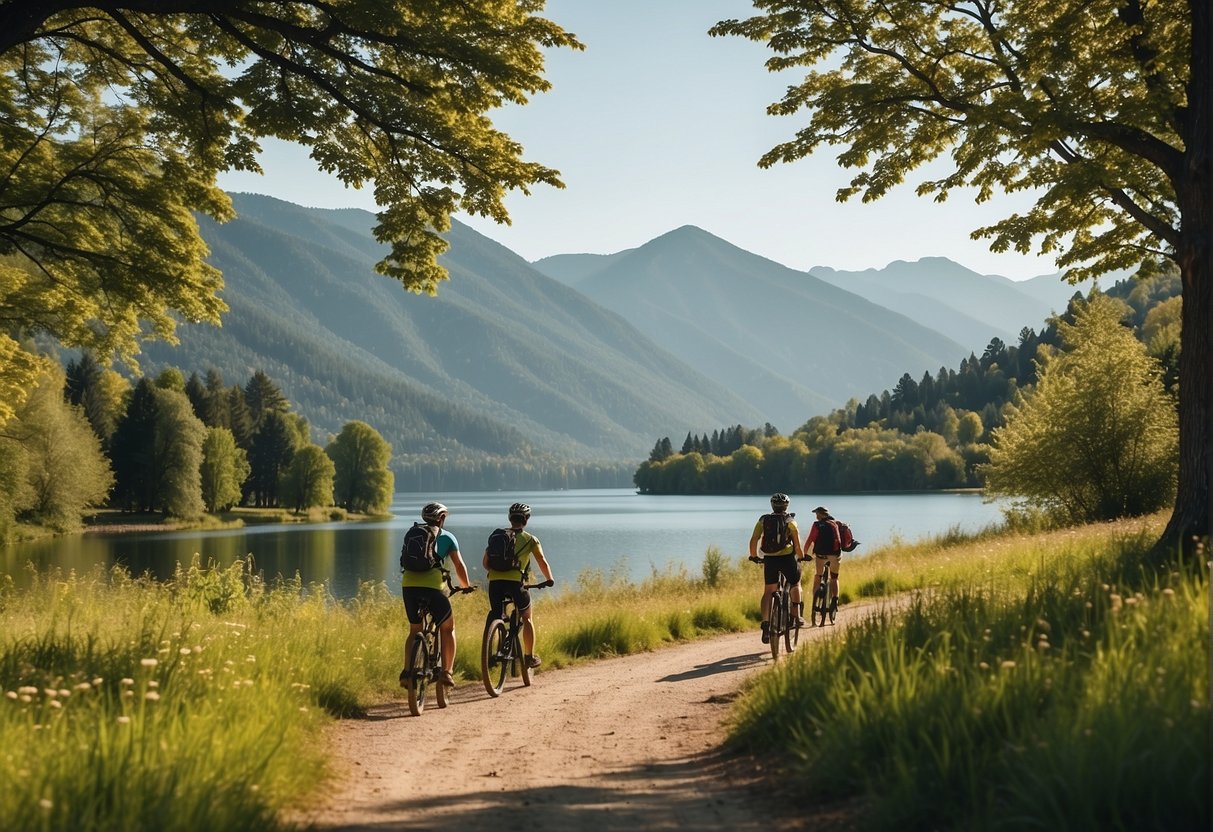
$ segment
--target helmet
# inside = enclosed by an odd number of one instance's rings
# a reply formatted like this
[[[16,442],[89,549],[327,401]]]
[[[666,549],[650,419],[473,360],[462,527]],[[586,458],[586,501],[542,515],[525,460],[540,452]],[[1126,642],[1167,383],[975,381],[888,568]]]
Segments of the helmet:
[[[422,519],[427,523],[436,525],[450,512],[444,504],[437,502],[431,502],[422,507],[421,514]]]
[[[776,493],[771,496],[770,501],[772,508],[786,508],[790,502],[788,495],[783,493]]]
[[[511,518],[518,516],[529,520],[531,513],[531,507],[525,503],[514,503],[509,507],[508,516]]]

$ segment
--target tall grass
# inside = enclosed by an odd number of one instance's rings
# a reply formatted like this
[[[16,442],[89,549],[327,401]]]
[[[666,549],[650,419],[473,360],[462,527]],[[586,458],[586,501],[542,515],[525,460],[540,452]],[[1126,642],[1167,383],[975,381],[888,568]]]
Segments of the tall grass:
[[[941,543],[935,557],[909,570],[873,563],[873,582],[918,586],[905,612],[872,618],[818,649],[802,652],[776,670],[760,677],[735,709],[731,742],[756,752],[773,749],[777,759],[798,759],[789,774],[806,799],[861,798],[864,822],[872,828],[1045,829],[1209,829],[1209,590],[1203,563],[1152,570],[1143,566],[1155,534],[1088,529],[1033,538],[989,538]]]

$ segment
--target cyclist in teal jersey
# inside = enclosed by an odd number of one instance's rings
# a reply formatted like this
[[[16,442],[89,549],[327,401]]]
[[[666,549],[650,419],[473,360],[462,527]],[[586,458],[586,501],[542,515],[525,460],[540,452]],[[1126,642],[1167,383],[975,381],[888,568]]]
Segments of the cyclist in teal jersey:
[[[457,645],[452,608],[443,584],[442,571],[447,560],[453,568],[461,587],[466,588],[470,586],[467,570],[454,535],[443,528],[449,512],[446,506],[437,502],[430,502],[421,509],[422,520],[429,525],[438,526],[441,530],[436,541],[436,555],[440,566],[423,572],[404,570],[402,581],[402,593],[410,630],[410,638],[422,629],[421,600],[425,600],[434,619],[438,624],[442,650],[442,671],[440,682],[449,687],[456,685],[452,674]],[[405,673],[401,674],[401,685],[405,684]]]

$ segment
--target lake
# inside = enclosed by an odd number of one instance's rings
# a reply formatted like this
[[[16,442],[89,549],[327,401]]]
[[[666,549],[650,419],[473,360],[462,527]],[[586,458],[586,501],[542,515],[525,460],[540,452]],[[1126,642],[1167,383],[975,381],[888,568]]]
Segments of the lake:
[[[84,572],[120,564],[135,574],[171,575],[177,562],[189,563],[194,554],[225,565],[249,554],[266,577],[299,573],[305,583],[324,582],[337,598],[353,597],[361,581],[383,581],[395,589],[399,584],[399,550],[404,530],[417,518],[421,505],[434,498],[452,510],[446,527],[458,537],[474,581],[484,582],[480,561],[489,532],[506,523],[507,506],[516,501],[528,502],[534,511],[528,530],[540,538],[560,588],[589,568],[640,580],[655,571],[683,568],[698,576],[706,549],[714,545],[730,557],[746,554],[750,533],[759,515],[769,510],[768,496],[643,496],[628,488],[532,492],[472,492],[395,495],[391,519],[373,522],[249,526],[240,529],[139,534],[83,534],[19,544],[0,549],[0,570],[12,574],[19,586],[27,582],[25,564]],[[864,552],[897,539],[909,541],[955,528],[972,532],[1002,519],[998,505],[984,502],[979,493],[919,493],[816,497],[792,495],[791,509],[806,533],[815,506],[825,503],[837,518],[848,522],[862,545],[848,557],[862,557]]]

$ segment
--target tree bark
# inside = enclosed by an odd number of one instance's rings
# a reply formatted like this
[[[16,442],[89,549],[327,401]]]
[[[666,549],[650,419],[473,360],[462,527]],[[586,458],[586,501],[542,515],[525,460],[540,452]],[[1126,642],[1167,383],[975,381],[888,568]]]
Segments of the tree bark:
[[[1189,553],[1202,538],[1207,542],[1213,511],[1208,484],[1213,477],[1213,410],[1210,406],[1213,366],[1210,362],[1213,337],[1213,307],[1210,269],[1213,265],[1213,220],[1210,203],[1213,199],[1213,60],[1213,13],[1207,0],[1191,0],[1191,72],[1188,86],[1183,177],[1176,188],[1181,220],[1181,237],[1176,252],[1183,288],[1181,351],[1179,362],[1180,414],[1178,492],[1173,514],[1160,542],[1165,554],[1173,554],[1179,546]]]

